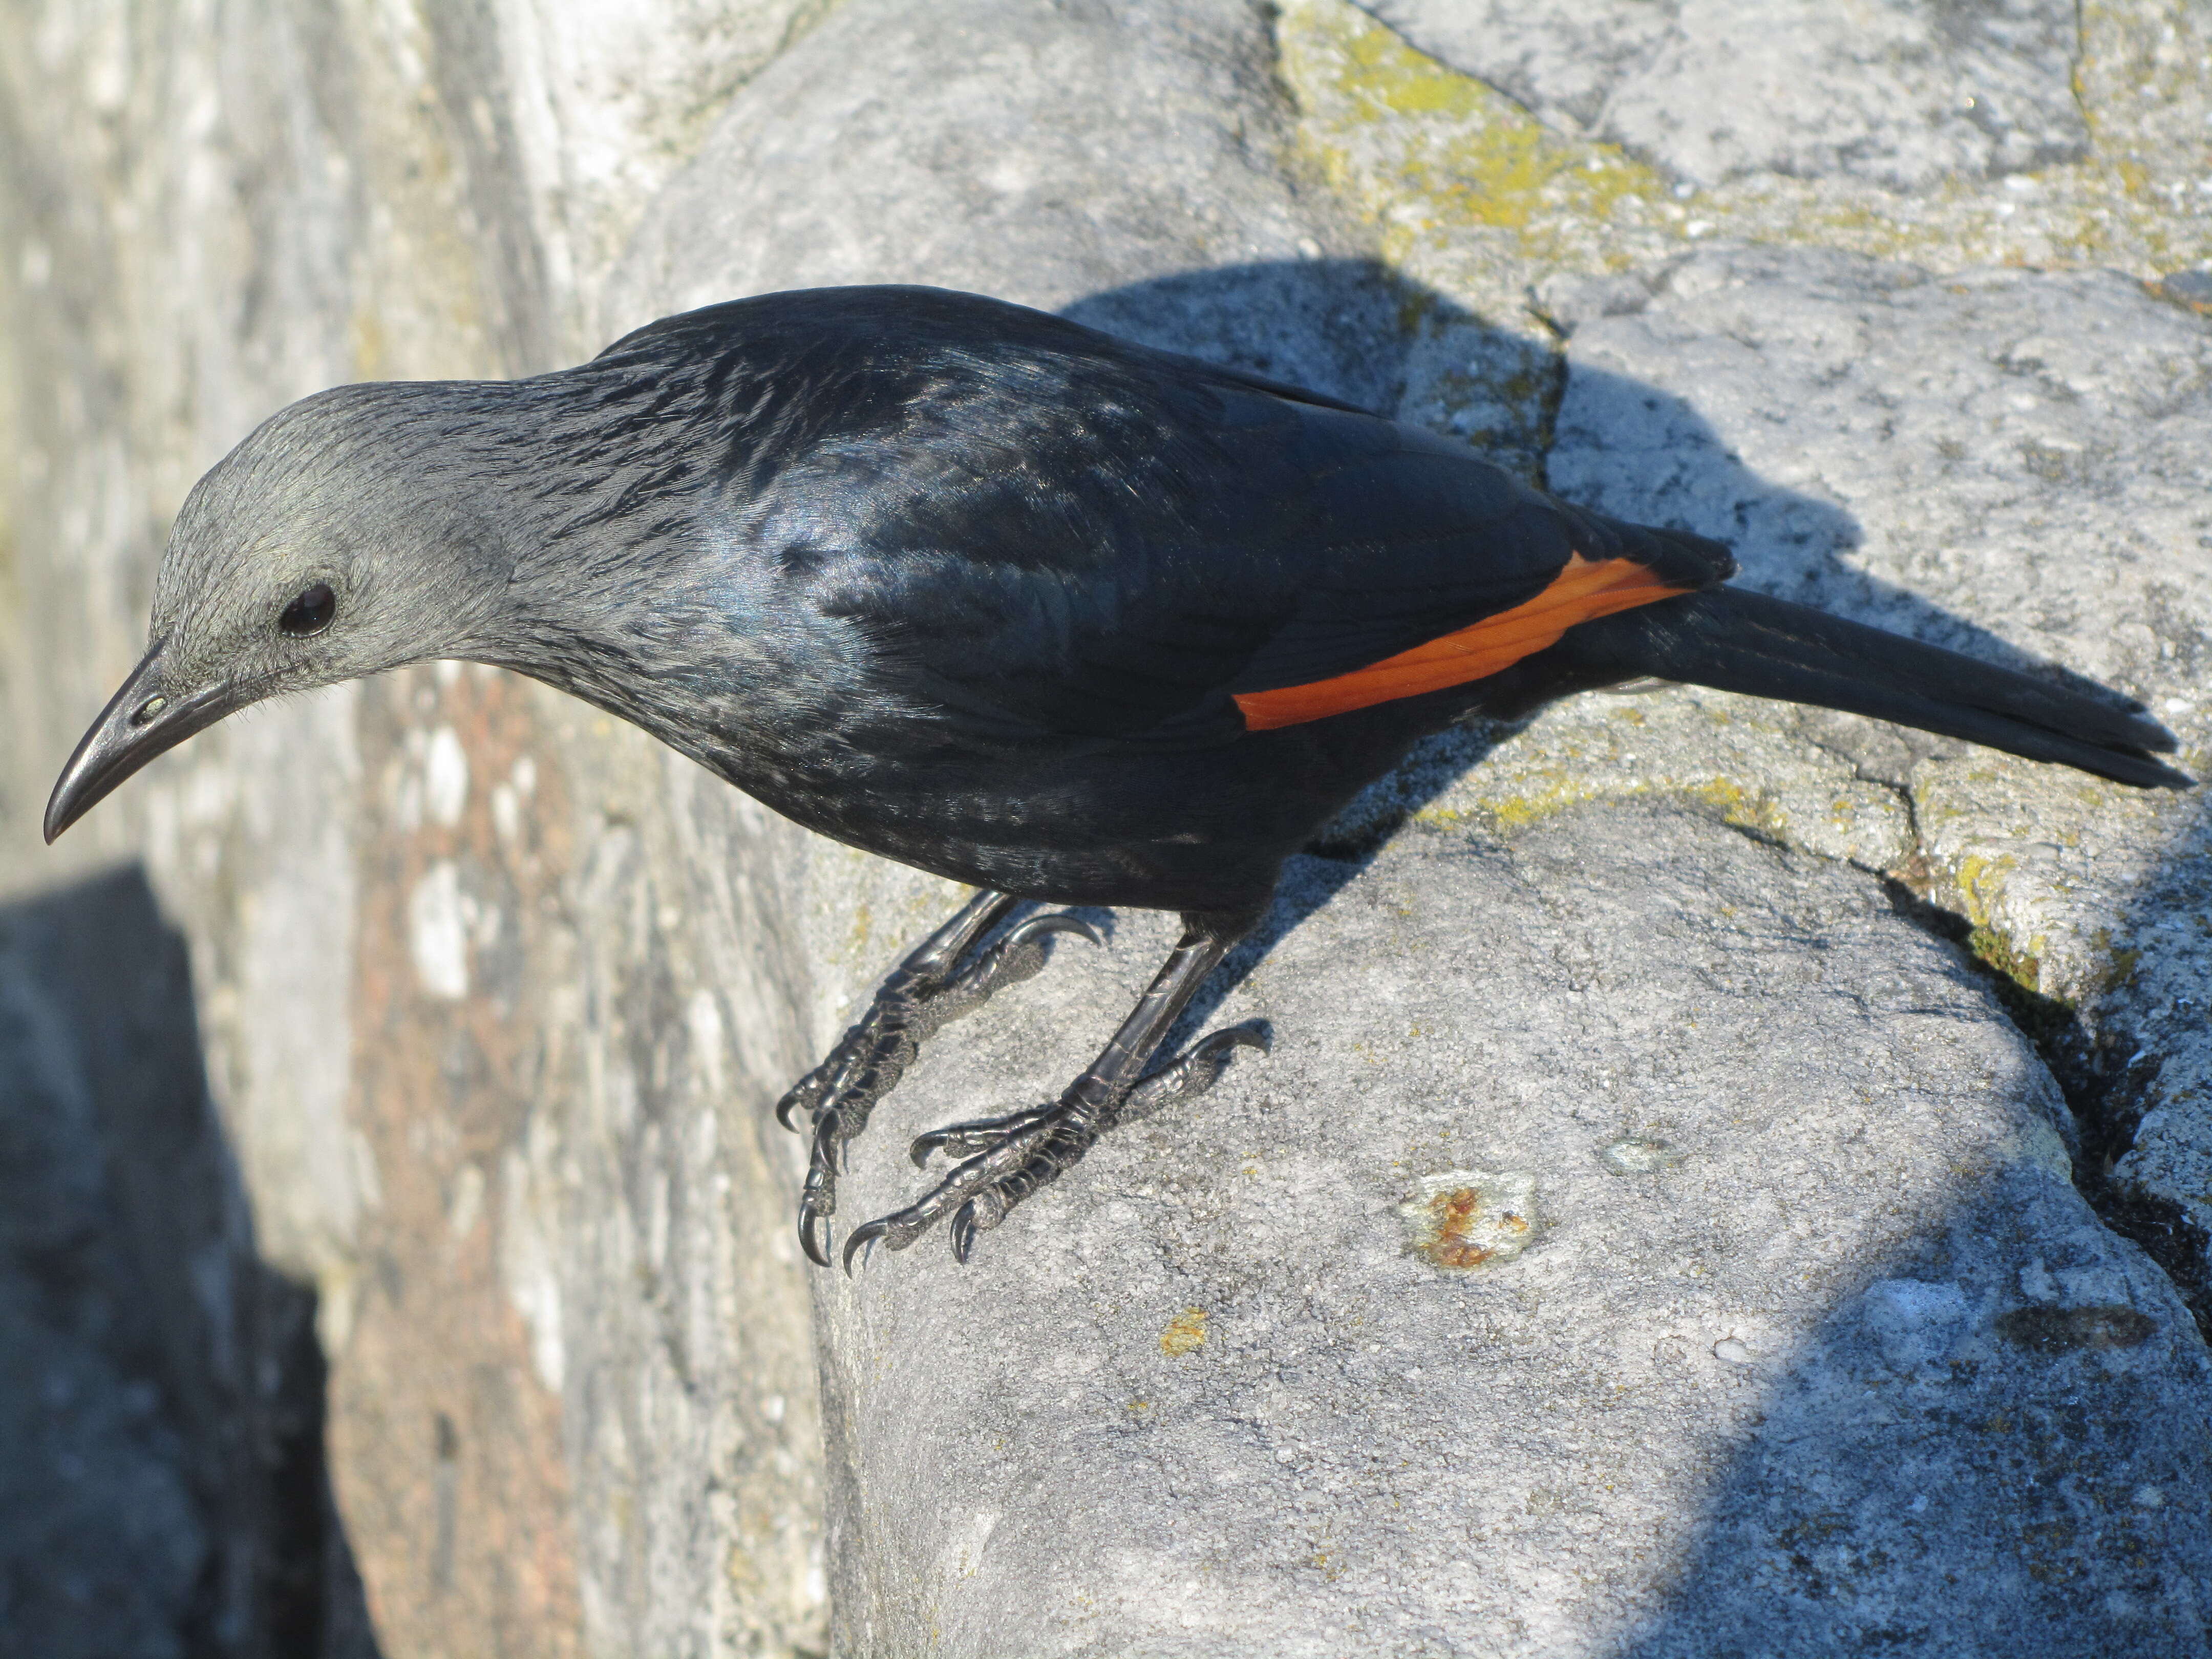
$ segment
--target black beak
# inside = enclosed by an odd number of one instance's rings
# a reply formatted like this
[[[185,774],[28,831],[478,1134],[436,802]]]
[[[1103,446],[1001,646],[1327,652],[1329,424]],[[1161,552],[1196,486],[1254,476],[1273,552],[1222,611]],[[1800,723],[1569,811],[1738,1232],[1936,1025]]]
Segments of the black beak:
[[[162,641],[156,641],[82,738],[59,777],[46,811],[43,833],[48,844],[147,763],[253,699],[249,690],[223,685],[181,699],[165,696],[161,688]]]

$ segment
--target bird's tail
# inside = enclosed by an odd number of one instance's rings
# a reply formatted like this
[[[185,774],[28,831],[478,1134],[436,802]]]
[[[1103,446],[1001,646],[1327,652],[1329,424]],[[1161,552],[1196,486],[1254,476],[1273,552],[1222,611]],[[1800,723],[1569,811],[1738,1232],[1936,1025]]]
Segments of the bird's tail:
[[[2175,738],[2136,704],[2111,694],[2102,697],[1744,589],[1715,587],[1585,623],[1567,636],[1585,672],[1601,668],[1608,677],[1647,676],[1865,714],[2046,762],[2057,762],[2136,787],[2188,787],[2194,781],[2153,757],[2176,749]]]

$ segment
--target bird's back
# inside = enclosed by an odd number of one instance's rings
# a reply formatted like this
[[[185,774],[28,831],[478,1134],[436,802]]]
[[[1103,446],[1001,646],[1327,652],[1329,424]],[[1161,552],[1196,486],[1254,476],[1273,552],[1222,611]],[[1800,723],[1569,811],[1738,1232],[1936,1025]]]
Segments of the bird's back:
[[[544,660],[518,664],[618,710],[800,821],[871,849],[992,885],[1064,899],[1186,905],[1199,888],[1249,889],[1409,741],[1474,702],[1466,684],[1537,649],[1525,613],[1549,591],[1589,605],[1560,576],[1572,564],[1633,573],[1654,594],[1708,585],[1731,568],[1716,544],[1620,526],[1561,507],[1461,446],[1318,396],[1132,344],[1020,307],[928,289],[842,289],[763,296],[668,319],[620,340],[592,363],[540,382],[547,458],[523,583],[549,603]],[[1482,659],[1451,658],[1410,690],[1378,680],[1375,667],[1501,617],[1517,620]]]

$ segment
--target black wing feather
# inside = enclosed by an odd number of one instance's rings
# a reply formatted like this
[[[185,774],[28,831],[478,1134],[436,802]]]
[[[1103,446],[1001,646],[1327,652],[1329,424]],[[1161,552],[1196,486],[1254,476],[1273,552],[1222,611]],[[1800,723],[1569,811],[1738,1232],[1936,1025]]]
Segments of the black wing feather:
[[[1229,741],[1244,729],[1231,696],[1348,673],[1526,601],[1554,579],[1572,552],[1668,561],[1701,586],[1727,573],[1726,552],[1706,542],[1678,546],[1555,503],[1458,444],[1316,393],[1119,340],[1048,314],[973,296],[921,289],[868,289],[765,296],[668,319],[617,342],[599,360],[610,368],[747,360],[750,368],[716,371],[715,397],[732,434],[727,487],[744,533],[779,561],[802,606],[859,640],[872,698],[1002,741],[1029,732],[1186,747]]]

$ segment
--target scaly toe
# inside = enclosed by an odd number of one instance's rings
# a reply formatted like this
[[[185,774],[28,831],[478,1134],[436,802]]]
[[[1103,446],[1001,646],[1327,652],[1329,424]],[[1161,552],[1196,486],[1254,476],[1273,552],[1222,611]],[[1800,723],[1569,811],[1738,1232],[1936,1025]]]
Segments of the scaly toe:
[[[939,995],[943,1006],[936,1012],[939,1018],[952,1018],[981,1005],[999,990],[1035,976],[1047,961],[1042,941],[1056,933],[1072,933],[1097,946],[1103,942],[1097,932],[1081,919],[1062,913],[1048,913],[1028,918],[993,945],[977,953],[945,983]]]
[[[1237,1048],[1249,1047],[1267,1053],[1272,1048],[1271,1034],[1264,1021],[1249,1021],[1211,1033],[1173,1061],[1145,1077],[1127,1095],[1115,1115],[1116,1122],[1138,1121],[1169,1104],[1194,1099],[1208,1091],[1219,1079]]]
[[[993,1151],[1009,1138],[1036,1126],[1054,1109],[1049,1103],[997,1117],[968,1121],[945,1126],[917,1136],[909,1146],[909,1158],[917,1169],[926,1168],[931,1153],[941,1150],[955,1158]]]

